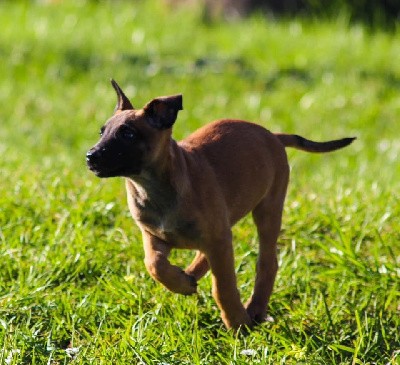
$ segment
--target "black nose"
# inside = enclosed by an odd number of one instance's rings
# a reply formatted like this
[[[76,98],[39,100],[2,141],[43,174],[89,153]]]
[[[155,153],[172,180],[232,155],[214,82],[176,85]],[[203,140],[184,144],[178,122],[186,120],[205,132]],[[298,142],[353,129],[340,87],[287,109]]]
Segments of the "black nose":
[[[94,151],[90,150],[86,153],[86,161],[88,162],[92,160],[94,153]]]
[[[94,162],[100,158],[102,150],[96,149],[91,149],[87,152],[86,157],[86,161],[89,162]]]

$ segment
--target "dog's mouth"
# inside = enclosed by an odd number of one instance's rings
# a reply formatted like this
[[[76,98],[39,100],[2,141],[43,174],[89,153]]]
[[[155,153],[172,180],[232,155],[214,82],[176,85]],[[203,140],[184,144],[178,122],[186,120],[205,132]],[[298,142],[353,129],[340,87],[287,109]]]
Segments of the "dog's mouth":
[[[91,148],[86,155],[86,163],[88,167],[96,176],[101,178],[112,177],[126,177],[138,174],[141,172],[141,165],[135,155],[130,154],[120,150],[113,150],[112,153],[104,147],[100,148]]]
[[[105,168],[104,166],[100,166],[96,164],[91,163],[87,163],[89,170],[93,172],[96,176],[101,178],[112,177],[121,176],[121,171],[122,171],[121,167]]]
[[[96,176],[100,178],[117,177],[128,177],[126,176],[136,175],[140,173],[140,169],[135,169],[129,168],[125,166],[119,166],[107,167],[103,165],[101,167],[100,165],[95,163],[87,162],[87,165],[90,171],[92,171]]]
[[[110,171],[104,171],[92,168],[89,169],[98,177],[101,178],[112,177],[116,176],[116,174]]]

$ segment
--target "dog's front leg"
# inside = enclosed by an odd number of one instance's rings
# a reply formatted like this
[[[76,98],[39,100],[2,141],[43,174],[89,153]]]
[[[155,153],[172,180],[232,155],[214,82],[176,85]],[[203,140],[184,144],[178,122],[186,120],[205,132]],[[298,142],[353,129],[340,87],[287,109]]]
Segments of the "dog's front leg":
[[[213,246],[206,251],[206,256],[211,268],[212,274],[212,292],[217,304],[221,311],[221,316],[223,321],[227,328],[232,328],[237,329],[241,326],[245,325],[250,326],[252,322],[250,317],[242,304],[237,286],[234,264],[234,259],[231,233],[229,232],[224,239],[213,242]]]
[[[173,292],[187,295],[196,293],[197,288],[197,283],[195,277],[187,274],[180,268],[170,263],[168,259],[171,249],[171,247],[165,242],[145,231],[142,231],[145,255],[145,265],[149,273],[153,278],[161,283],[168,289]]]
[[[209,268],[209,264],[205,255],[205,254],[200,251],[197,251],[195,257],[190,265],[186,268],[185,272],[189,275],[194,276],[197,281],[199,280],[208,272]]]

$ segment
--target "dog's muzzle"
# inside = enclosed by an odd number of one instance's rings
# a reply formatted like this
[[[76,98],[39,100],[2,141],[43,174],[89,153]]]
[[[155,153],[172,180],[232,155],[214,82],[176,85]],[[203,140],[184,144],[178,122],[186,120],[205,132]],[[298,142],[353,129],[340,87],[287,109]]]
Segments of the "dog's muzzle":
[[[86,162],[89,169],[95,173],[101,170],[102,164],[102,160],[105,150],[105,148],[97,149],[99,148],[92,148],[87,152],[86,157]]]
[[[89,166],[97,164],[101,159],[102,155],[104,151],[104,147],[103,149],[95,149],[93,148],[89,150],[86,155],[86,161]]]
[[[100,148],[94,147],[88,151],[86,155],[86,162],[88,167],[96,176],[101,177],[109,177],[122,176],[126,169],[121,163],[121,161],[117,159],[110,157],[115,157],[115,155],[109,153],[111,151],[104,147]],[[121,152],[117,152],[116,155],[118,158],[121,157]]]

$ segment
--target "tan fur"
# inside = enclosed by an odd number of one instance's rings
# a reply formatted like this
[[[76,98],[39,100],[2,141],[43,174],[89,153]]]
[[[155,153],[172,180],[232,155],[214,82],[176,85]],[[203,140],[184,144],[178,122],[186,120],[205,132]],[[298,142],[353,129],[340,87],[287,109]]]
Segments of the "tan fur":
[[[222,319],[227,328],[238,328],[243,325],[249,326],[264,319],[278,267],[276,251],[281,224],[282,213],[289,177],[289,168],[284,145],[305,149],[305,146],[297,146],[296,138],[273,134],[259,125],[237,120],[220,120],[204,126],[182,141],[176,142],[171,137],[171,129],[159,130],[149,127],[143,110],[126,110],[118,112],[108,123],[119,123],[123,120],[134,120],[135,126],[150,142],[143,169],[140,174],[126,177],[126,185],[129,208],[142,233],[145,255],[145,265],[151,276],[173,292],[184,294],[196,293],[197,282],[211,267],[213,295],[221,312]],[[231,226],[251,211],[259,236],[259,253],[253,294],[244,306],[241,301],[236,282]],[[173,248],[192,249],[197,251],[194,261],[184,271],[168,262],[168,256]]]

